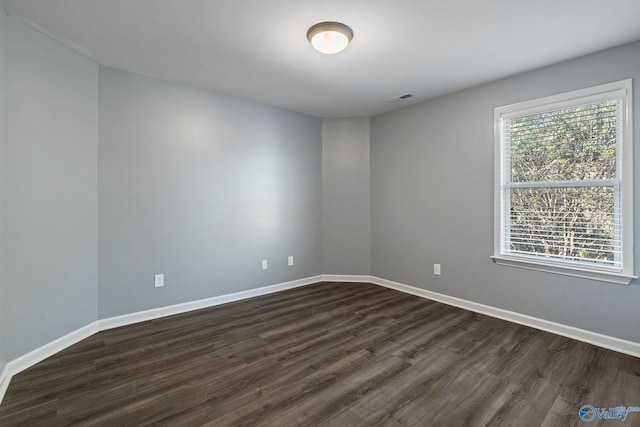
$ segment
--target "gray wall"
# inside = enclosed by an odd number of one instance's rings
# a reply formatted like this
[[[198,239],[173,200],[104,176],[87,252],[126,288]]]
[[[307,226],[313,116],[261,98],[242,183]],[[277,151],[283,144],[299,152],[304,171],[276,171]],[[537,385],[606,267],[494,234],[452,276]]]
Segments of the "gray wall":
[[[99,228],[99,316],[103,318],[265,286],[321,273],[322,155],[321,121],[315,118],[147,77],[100,67]],[[153,273],[165,273],[165,287],[153,288]],[[269,270],[261,270],[261,259],[268,259]],[[294,255],[295,266],[287,267],[288,255]]]
[[[640,42],[509,78],[372,118],[371,128],[372,268],[373,275],[458,297],[629,340],[640,342],[640,287],[637,282],[624,286],[495,265],[490,258],[493,246],[493,107],[634,77],[635,166],[640,169],[640,148],[637,143],[640,126]],[[442,276],[433,276],[433,263],[442,263]],[[636,210],[640,213],[640,197],[636,197]],[[640,233],[636,233],[636,248],[640,247]]]
[[[95,63],[16,21],[8,18],[8,144],[5,177],[6,181],[5,318],[6,357],[10,360],[92,322],[97,318],[97,183],[98,67]]]
[[[0,373],[7,361],[5,342],[5,330],[8,319],[5,318],[6,309],[5,302],[4,250],[5,240],[5,181],[7,136],[6,121],[6,66],[7,18],[4,10],[0,2]]]
[[[328,274],[357,275],[368,275],[370,271],[370,201],[369,196],[370,148],[370,122],[368,118],[362,119],[328,119],[323,121],[322,135],[323,139],[323,272]]]

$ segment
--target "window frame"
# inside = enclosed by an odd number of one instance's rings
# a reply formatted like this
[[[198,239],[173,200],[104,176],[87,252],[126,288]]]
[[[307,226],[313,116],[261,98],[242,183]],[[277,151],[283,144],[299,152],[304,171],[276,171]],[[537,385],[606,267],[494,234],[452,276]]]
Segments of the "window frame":
[[[494,252],[491,257],[496,264],[608,282],[626,285],[638,277],[634,274],[635,261],[634,242],[635,232],[634,227],[633,172],[633,148],[632,79],[615,82],[494,108]],[[503,243],[507,241],[504,224],[505,216],[504,204],[507,174],[509,165],[505,155],[505,145],[503,135],[504,120],[512,118],[622,97],[622,131],[618,139],[616,166],[620,175],[618,179],[621,185],[620,202],[622,208],[621,231],[622,265],[620,269],[595,266],[582,266],[558,260],[537,259],[533,256],[503,253]]]

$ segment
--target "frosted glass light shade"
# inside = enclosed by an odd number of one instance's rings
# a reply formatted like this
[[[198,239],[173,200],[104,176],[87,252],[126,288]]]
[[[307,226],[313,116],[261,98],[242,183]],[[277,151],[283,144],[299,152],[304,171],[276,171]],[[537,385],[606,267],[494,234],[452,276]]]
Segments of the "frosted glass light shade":
[[[307,33],[307,38],[315,49],[324,54],[335,54],[345,49],[353,37],[353,32],[350,27],[344,24],[336,22],[323,22],[310,27]]]

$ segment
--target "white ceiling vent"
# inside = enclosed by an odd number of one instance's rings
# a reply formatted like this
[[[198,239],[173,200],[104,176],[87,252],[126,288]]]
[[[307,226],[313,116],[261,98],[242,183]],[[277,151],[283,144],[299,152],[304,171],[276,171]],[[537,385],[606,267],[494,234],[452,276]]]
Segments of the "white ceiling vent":
[[[414,96],[414,95],[410,93],[406,93],[406,94],[401,95],[387,99],[385,102],[390,103],[394,103],[408,99]]]

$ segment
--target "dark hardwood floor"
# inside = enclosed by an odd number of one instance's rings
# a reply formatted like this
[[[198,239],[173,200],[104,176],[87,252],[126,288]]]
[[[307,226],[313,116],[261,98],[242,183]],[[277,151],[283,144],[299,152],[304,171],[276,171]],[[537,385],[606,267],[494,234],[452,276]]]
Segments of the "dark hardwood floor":
[[[125,426],[163,425],[170,426],[485,426],[577,426],[585,424],[578,415],[579,408],[587,403],[596,407],[640,406],[640,359],[548,333],[368,284],[323,283],[98,333],[15,376],[0,407],[0,426],[59,426],[70,425]],[[640,413],[630,413],[624,425],[640,426]],[[596,421],[588,425],[618,425],[620,421]]]

